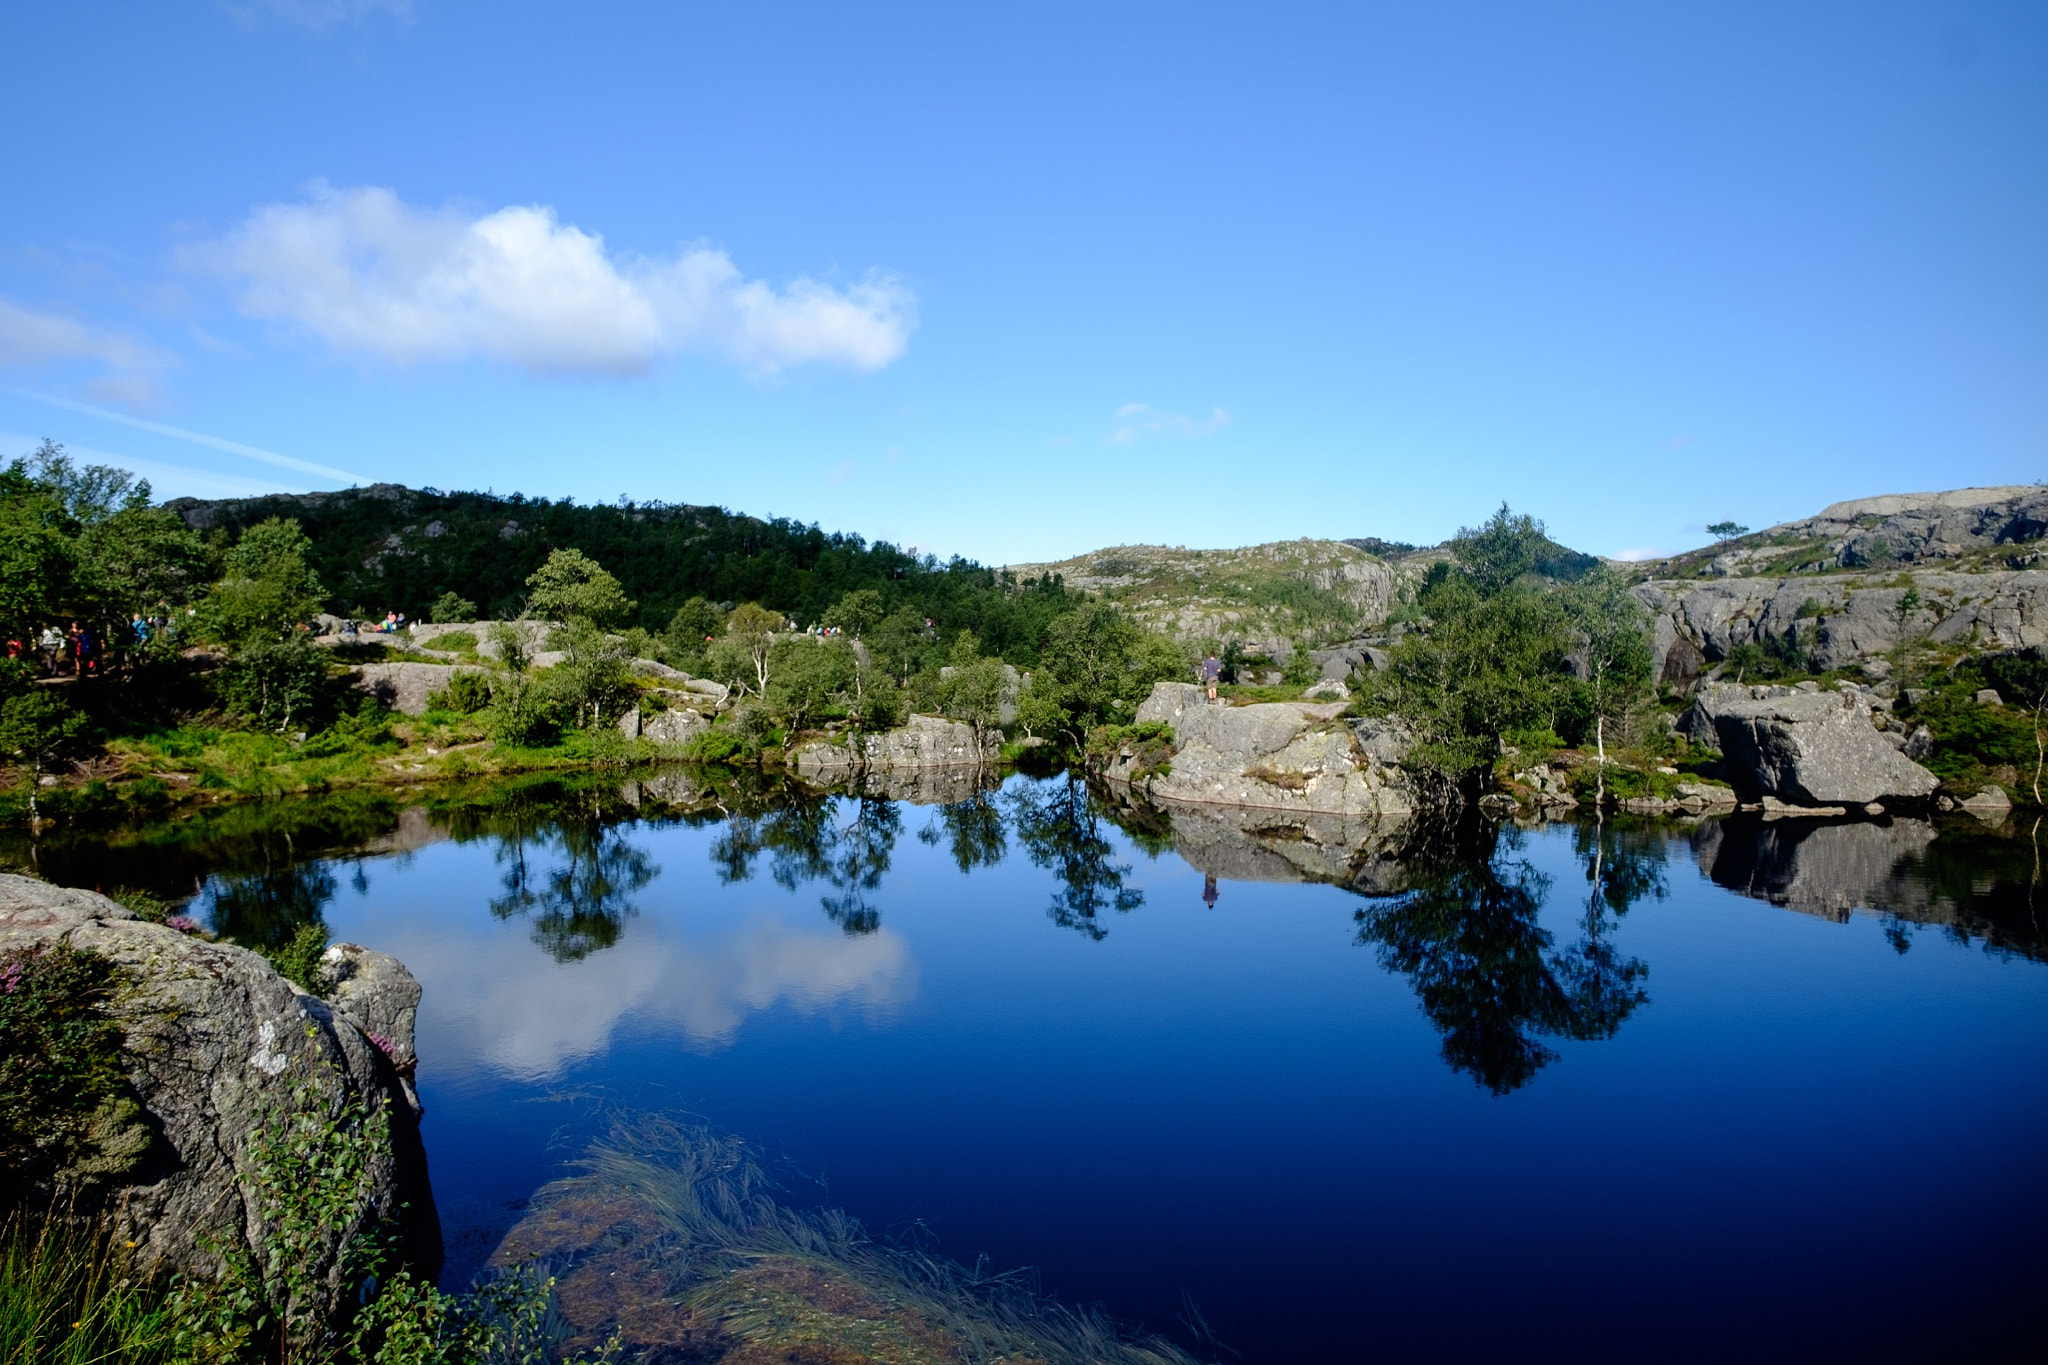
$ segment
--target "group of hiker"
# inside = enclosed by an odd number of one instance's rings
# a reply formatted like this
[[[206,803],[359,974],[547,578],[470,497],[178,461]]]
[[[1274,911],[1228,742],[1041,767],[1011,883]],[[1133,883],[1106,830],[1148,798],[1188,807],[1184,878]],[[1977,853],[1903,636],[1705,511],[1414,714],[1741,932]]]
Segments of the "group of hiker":
[[[30,638],[12,637],[5,642],[8,659],[33,661],[42,677],[70,676],[80,678],[99,675],[113,666],[108,657],[110,645],[117,658],[131,650],[139,650],[161,634],[167,637],[175,631],[169,615],[144,616],[135,612],[124,627],[117,626],[105,639],[92,622],[71,621],[67,628],[52,622]]]

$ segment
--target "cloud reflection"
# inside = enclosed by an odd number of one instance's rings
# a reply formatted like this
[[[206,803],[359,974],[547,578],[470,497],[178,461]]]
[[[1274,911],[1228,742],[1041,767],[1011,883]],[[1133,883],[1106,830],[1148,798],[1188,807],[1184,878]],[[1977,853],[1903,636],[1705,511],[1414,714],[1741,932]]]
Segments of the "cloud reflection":
[[[768,915],[725,933],[692,937],[656,920],[640,921],[615,949],[558,964],[523,935],[492,924],[466,935],[439,924],[433,934],[403,934],[384,946],[406,963],[424,987],[417,1046],[428,1067],[445,1078],[545,1081],[606,1050],[621,1031],[674,1035],[689,1048],[709,1051],[729,1044],[748,1016],[783,1003],[805,1013],[846,1005],[878,1017],[914,997],[919,973],[904,938],[885,930],[857,937],[799,930]]]

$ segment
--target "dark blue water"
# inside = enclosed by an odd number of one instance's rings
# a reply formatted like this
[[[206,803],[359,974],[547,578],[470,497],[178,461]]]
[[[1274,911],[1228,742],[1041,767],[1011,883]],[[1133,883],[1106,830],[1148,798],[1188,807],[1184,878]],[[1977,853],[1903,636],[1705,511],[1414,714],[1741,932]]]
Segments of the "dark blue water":
[[[1053,780],[1012,778],[1004,795],[954,809],[844,799],[733,820],[586,801],[491,822],[412,814],[390,853],[281,864],[339,937],[398,955],[425,985],[418,1048],[434,1182],[458,1265],[474,1260],[607,1106],[685,1108],[821,1181],[809,1197],[845,1207],[875,1229],[929,1238],[954,1258],[1039,1267],[1047,1290],[1186,1339],[1191,1307],[1242,1360],[1884,1360],[2038,1358],[2048,1294],[2048,990],[2027,833],[1956,825],[1409,831],[1344,861],[1342,847],[1146,816],[1135,838]],[[215,879],[216,916],[247,914],[252,877]],[[1265,880],[1307,863],[1350,884]]]

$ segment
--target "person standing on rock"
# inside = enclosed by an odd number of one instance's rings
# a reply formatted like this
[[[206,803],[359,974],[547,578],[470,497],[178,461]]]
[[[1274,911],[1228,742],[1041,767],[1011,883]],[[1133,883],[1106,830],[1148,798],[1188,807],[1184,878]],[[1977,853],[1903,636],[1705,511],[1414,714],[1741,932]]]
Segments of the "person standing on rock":
[[[1207,699],[1212,703],[1217,702],[1217,690],[1222,668],[1219,658],[1212,652],[1203,662],[1200,669],[1201,675],[1207,690]]]

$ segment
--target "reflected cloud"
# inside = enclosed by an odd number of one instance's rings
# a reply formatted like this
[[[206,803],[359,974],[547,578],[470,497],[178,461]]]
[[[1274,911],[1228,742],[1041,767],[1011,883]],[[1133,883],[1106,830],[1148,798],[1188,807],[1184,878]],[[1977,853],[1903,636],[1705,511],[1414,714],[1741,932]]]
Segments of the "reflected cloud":
[[[437,1073],[471,1079],[476,1073],[528,1082],[551,1080],[576,1063],[604,1052],[621,1032],[676,1033],[687,1047],[708,1052],[730,1043],[748,1017],[783,1003],[803,1013],[848,1006],[879,1017],[915,996],[919,972],[904,939],[884,929],[857,937],[793,928],[769,916],[724,934],[686,935],[655,919],[636,920],[617,949],[560,964],[514,929],[481,925],[466,935],[443,923],[430,932],[392,934],[381,945],[407,963],[424,988],[419,1048]]]

